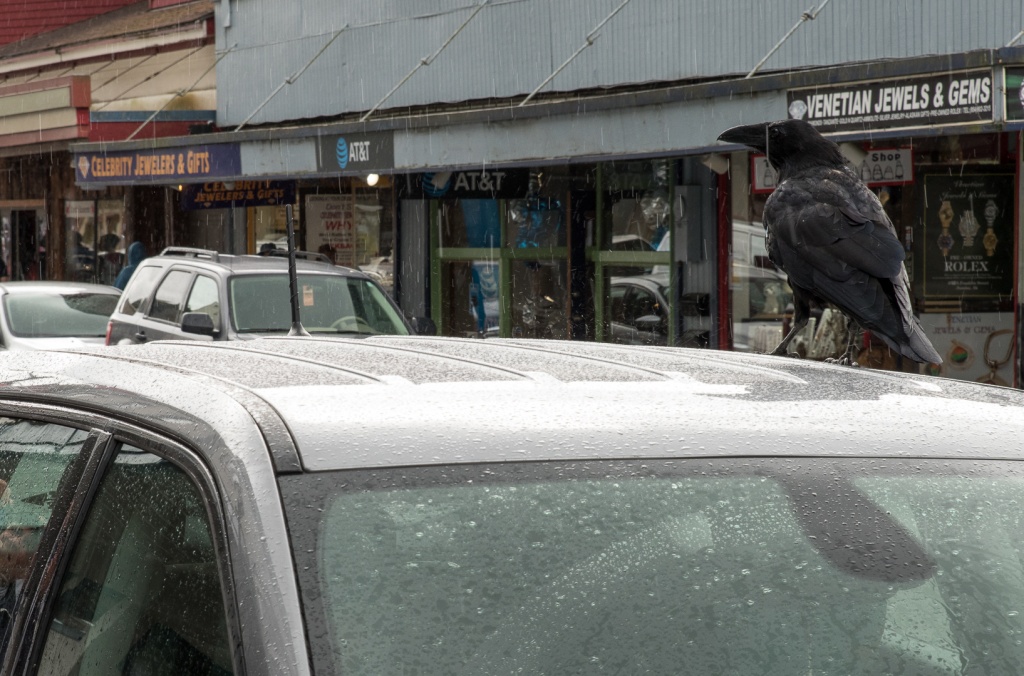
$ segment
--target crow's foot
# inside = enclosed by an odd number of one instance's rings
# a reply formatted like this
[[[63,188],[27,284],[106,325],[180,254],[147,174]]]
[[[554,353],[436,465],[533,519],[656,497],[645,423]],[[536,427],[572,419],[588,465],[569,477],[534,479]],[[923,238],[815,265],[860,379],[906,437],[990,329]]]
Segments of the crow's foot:
[[[854,360],[850,354],[845,354],[837,358],[828,358],[824,359],[824,363],[834,364],[843,366],[858,367],[860,366],[858,362]]]

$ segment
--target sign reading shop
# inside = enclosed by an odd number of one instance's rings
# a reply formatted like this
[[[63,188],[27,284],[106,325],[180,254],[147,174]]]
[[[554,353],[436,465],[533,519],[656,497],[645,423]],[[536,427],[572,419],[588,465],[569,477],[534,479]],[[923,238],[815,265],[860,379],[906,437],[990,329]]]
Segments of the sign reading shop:
[[[978,70],[903,78],[896,80],[876,81],[789,91],[787,95],[788,113],[791,118],[806,120],[823,132],[924,126],[992,120],[994,84],[992,70]]]
[[[226,177],[239,175],[241,166],[239,144],[219,144],[191,146],[183,148],[83,153],[76,154],[74,162],[77,184],[118,184],[144,182],[171,182]]]

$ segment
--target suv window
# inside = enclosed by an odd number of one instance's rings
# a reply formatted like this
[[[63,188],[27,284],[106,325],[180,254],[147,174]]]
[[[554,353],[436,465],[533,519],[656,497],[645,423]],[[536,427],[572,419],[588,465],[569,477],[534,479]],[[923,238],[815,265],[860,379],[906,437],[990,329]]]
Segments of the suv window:
[[[79,454],[88,435],[83,431],[43,422],[0,418],[0,655],[5,650],[8,639],[7,634],[17,600],[38,548],[42,532],[49,521],[58,487],[75,457]]]
[[[208,518],[199,489],[182,470],[164,458],[124,445],[101,482],[63,580],[39,665],[39,673],[88,676],[111,674],[232,674],[232,660],[221,582]]]
[[[163,269],[156,266],[146,266],[137,268],[131,278],[123,294],[124,300],[119,311],[126,315],[133,315],[137,312],[146,312],[145,302],[149,297]]]
[[[218,288],[217,282],[208,276],[197,276],[185,306],[185,312],[197,312],[209,314],[215,327],[219,326],[220,318],[220,312]]]
[[[184,299],[192,274],[186,271],[172,270],[164,279],[158,288],[153,300],[153,304],[148,314],[149,318],[173,322],[177,321],[179,311],[182,306]]]
[[[368,279],[336,275],[299,273],[297,277],[301,321],[305,329],[311,333],[349,333],[406,335],[408,331],[400,315],[380,288]],[[230,281],[229,291],[231,320],[238,333],[287,332],[291,326],[289,279],[286,274],[251,274],[234,276]]]

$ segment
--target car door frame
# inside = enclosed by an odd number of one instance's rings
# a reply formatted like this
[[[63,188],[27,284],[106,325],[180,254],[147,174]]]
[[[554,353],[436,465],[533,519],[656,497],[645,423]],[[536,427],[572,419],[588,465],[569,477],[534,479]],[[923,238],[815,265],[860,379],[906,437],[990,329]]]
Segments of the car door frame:
[[[62,406],[5,400],[0,402],[0,415],[21,419],[29,419],[85,430],[89,435],[59,486],[51,518],[43,532],[38,549],[14,615],[7,654],[3,656],[2,674],[33,674],[46,641],[57,595],[99,487],[119,448],[126,443],[170,461],[188,476],[198,489],[205,507],[220,577],[234,674],[247,674],[242,643],[243,632],[230,552],[223,492],[201,457],[188,447],[161,434],[105,415]]]
[[[196,269],[186,266],[172,265],[166,268],[158,281],[154,286],[145,304],[145,311],[136,324],[136,333],[142,332],[146,333],[146,343],[162,340],[169,340],[184,339],[191,340],[204,339],[204,337],[184,333],[181,329],[180,318],[185,303],[199,273]],[[151,314],[155,301],[155,297],[168,277],[175,272],[182,272],[189,275],[185,292],[180,301],[175,321],[154,318]],[[136,343],[135,337],[133,333],[131,342]]]

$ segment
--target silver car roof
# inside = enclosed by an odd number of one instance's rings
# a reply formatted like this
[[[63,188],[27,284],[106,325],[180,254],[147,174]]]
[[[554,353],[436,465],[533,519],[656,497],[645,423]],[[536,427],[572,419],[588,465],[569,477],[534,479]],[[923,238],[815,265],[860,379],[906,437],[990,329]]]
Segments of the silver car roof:
[[[176,342],[0,357],[0,399],[67,402],[185,439],[198,428],[224,436],[244,426],[258,426],[278,473],[450,463],[638,458],[800,456],[1020,458],[1024,436],[1024,392],[939,378],[835,366],[787,358],[679,348],[632,347],[576,342],[382,336],[363,339],[270,338],[234,343]]]

